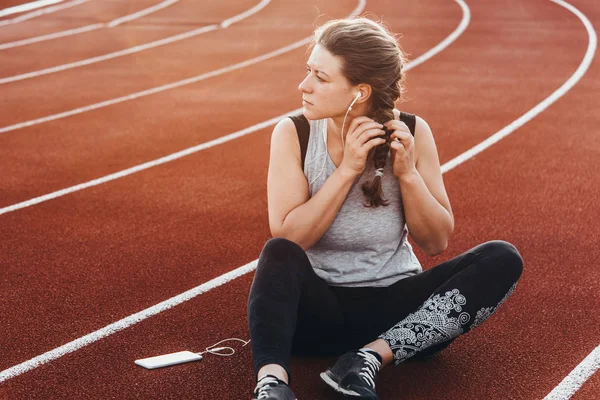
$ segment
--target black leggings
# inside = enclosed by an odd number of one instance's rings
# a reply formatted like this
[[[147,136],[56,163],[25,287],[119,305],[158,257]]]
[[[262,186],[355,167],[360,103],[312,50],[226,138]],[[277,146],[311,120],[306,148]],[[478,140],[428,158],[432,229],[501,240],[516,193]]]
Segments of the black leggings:
[[[416,275],[403,279],[387,287],[342,287],[330,286],[316,275],[304,250],[298,244],[283,238],[273,238],[268,241],[262,250],[248,300],[248,316],[255,375],[263,365],[277,364],[285,368],[290,378],[290,358],[292,354],[323,356],[339,355],[351,349],[357,349],[379,338],[385,340],[393,351],[396,365],[419,353],[416,358],[435,353],[449,345],[451,341],[482,323],[504,302],[513,291],[522,272],[523,261],[516,248],[505,241],[491,241],[480,245],[450,260]]]

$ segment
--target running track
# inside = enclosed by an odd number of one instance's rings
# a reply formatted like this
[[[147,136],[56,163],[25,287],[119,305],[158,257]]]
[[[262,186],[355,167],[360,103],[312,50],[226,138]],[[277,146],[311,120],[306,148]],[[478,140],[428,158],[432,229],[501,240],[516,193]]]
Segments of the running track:
[[[269,238],[265,183],[272,126],[165,164],[32,206],[0,214],[0,322],[0,370],[6,370],[253,261]],[[486,240],[505,239],[516,245],[525,259],[525,271],[515,293],[488,322],[457,341],[433,361],[411,363],[384,370],[378,384],[382,399],[543,399],[600,344],[598,249],[597,164],[600,148],[597,131],[600,71],[595,61],[574,88],[516,132],[443,175],[457,222],[448,250],[434,259],[417,252],[426,269]],[[297,85],[304,75],[304,46],[285,54],[192,84],[52,121],[0,133],[0,209],[135,166],[255,125],[300,107]],[[421,116],[433,127],[442,165],[499,131],[544,100],[574,74],[589,47],[588,35],[579,17],[551,1],[469,1],[470,21],[466,31],[445,50],[408,72],[408,101],[397,107]],[[133,364],[134,359],[188,349],[198,351],[229,336],[247,339],[246,302],[252,272],[126,329],[0,383],[0,399],[87,398],[249,399],[253,383],[249,348],[232,344],[239,352],[229,358],[206,355],[203,361],[149,372]],[[307,37],[318,20],[348,16],[357,6],[356,0],[318,1],[273,0],[263,10],[231,26],[161,47],[75,69],[1,85],[0,129],[164,85],[251,59]],[[0,78],[112,52],[224,20],[255,6],[259,1],[197,2],[182,0],[172,6],[117,27],[1,51]],[[464,14],[454,0],[405,1],[369,0],[364,10],[385,18],[412,60],[435,46],[456,29]],[[157,3],[104,2],[92,1],[79,6],[0,28],[0,43],[102,21],[108,21]],[[336,399],[317,377],[334,359],[294,359],[294,390],[300,399]],[[575,394],[573,399],[597,399],[600,392],[600,378],[596,372]],[[572,0],[594,26],[600,26],[600,9],[594,0]]]

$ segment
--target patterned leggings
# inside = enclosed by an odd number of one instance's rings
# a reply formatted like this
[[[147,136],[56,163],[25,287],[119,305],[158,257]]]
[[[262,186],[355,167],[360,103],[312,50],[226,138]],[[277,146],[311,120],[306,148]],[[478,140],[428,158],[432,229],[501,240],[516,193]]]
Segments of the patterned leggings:
[[[285,368],[291,378],[289,365],[291,354],[329,356],[342,354],[351,349],[359,348],[379,338],[387,342],[393,352],[396,365],[412,357],[416,359],[434,354],[446,347],[458,336],[471,330],[490,317],[514,290],[522,272],[523,264],[522,258],[514,246],[504,241],[492,241],[481,244],[452,259],[418,274],[401,280],[387,287],[340,287],[330,286],[316,275],[303,249],[295,243],[282,238],[272,238],[266,244],[261,253],[248,301],[248,318],[255,373],[266,364],[278,364]]]

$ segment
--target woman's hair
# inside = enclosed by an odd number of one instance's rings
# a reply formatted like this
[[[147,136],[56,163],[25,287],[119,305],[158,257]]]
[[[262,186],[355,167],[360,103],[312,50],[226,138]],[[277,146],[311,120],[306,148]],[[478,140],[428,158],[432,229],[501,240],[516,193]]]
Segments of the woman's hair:
[[[395,105],[395,101],[400,98],[404,90],[403,84],[406,76],[401,72],[406,61],[406,56],[399,45],[394,35],[381,23],[362,17],[354,18],[329,21],[317,29],[309,47],[309,51],[317,45],[321,45],[333,55],[341,59],[341,68],[343,75],[347,78],[351,85],[357,85],[363,83],[369,84],[372,88],[368,116],[377,122],[382,124],[394,118],[393,110]],[[371,182],[362,185],[362,189],[366,199],[365,207],[388,206],[388,201],[383,199],[381,176],[376,175]],[[376,170],[385,166],[386,160],[390,147],[390,136],[386,133],[386,143],[377,146],[369,154],[367,161],[371,155]]]

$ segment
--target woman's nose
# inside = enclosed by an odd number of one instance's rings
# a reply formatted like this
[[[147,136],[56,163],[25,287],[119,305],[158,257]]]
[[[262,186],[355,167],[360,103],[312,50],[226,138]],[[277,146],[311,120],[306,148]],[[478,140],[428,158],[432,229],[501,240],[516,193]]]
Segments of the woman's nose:
[[[299,84],[298,89],[301,92],[309,92],[309,86],[307,81],[308,81],[309,76],[308,76]]]

